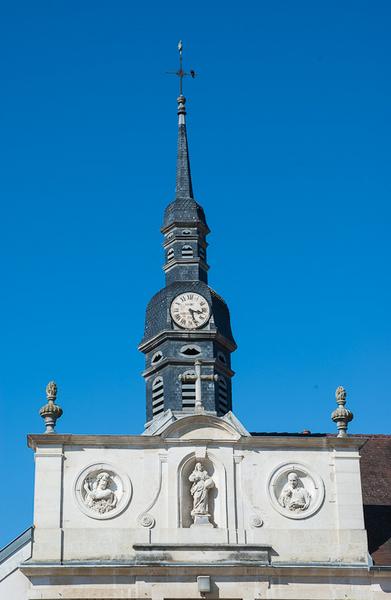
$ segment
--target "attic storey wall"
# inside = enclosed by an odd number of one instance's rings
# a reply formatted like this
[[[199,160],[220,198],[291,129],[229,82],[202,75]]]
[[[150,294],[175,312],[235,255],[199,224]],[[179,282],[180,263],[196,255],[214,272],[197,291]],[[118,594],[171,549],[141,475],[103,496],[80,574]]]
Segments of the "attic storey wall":
[[[37,456],[36,495],[36,524],[33,560],[59,560],[62,554],[63,560],[131,560],[135,555],[134,545],[142,543],[211,544],[227,544],[250,543],[273,548],[272,562],[344,562],[367,564],[367,546],[363,523],[357,443],[349,440],[341,442],[335,438],[323,441],[318,439],[257,438],[249,436],[237,421],[204,415],[192,415],[170,423],[157,436],[64,436],[64,445],[52,446],[53,436],[41,436]],[[96,517],[77,498],[77,482],[87,470],[108,470],[113,476],[128,480],[130,487],[128,502],[119,512]],[[319,489],[313,497],[314,512],[307,517],[288,513],[272,498],[274,477],[283,469],[305,474],[306,468]],[[191,517],[183,512],[191,509],[189,471],[182,468],[189,459],[192,466],[199,460],[215,482],[211,503],[211,528],[191,527]],[[315,506],[315,496],[320,498],[319,507]]]

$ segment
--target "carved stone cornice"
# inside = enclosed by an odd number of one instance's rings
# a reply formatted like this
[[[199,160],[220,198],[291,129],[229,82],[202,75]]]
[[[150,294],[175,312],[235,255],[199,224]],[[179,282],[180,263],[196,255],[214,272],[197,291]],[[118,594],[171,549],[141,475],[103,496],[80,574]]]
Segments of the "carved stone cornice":
[[[252,436],[246,437],[242,436],[238,439],[221,440],[199,439],[176,439],[170,438],[169,445],[179,445],[190,446],[204,443],[211,447],[215,444],[229,446],[234,445],[236,449],[263,448],[287,448],[338,450],[353,450],[358,451],[366,442],[368,438],[358,437],[339,438],[335,436],[316,437],[300,436],[264,436],[256,437]],[[54,436],[50,434],[29,434],[27,438],[28,446],[34,450],[38,447],[57,445],[72,446],[79,445],[88,447],[101,446],[116,447],[165,448],[166,443],[160,436],[132,435],[94,435],[72,434],[58,434]]]
[[[217,341],[231,352],[232,352],[236,349],[236,345],[215,330],[197,330],[193,332],[189,331],[175,330],[167,330],[160,331],[159,334],[138,346],[139,350],[145,353],[149,352],[161,344],[161,342],[167,339],[178,340],[183,340],[188,343],[201,340],[210,340]]]
[[[142,376],[149,376],[156,372],[161,370],[164,366],[169,365],[173,365],[194,366],[194,357],[188,358],[176,358],[168,357],[164,358],[157,363],[152,365],[142,372]],[[222,363],[216,359],[203,358],[202,361],[203,365],[214,366],[218,371],[227,376],[231,377],[235,375],[235,372]]]
[[[336,580],[351,577],[369,580],[375,577],[389,577],[389,570],[385,567],[369,567],[365,564],[321,563],[282,564],[274,563],[268,565],[240,560],[238,563],[202,563],[202,573],[206,575],[233,576],[238,577],[259,576],[263,575],[271,578],[288,577],[318,578],[322,580],[332,577]],[[63,577],[84,576],[88,577],[113,576],[136,576],[140,575],[152,577],[156,575],[169,575],[179,577],[193,575],[198,576],[201,565],[192,563],[187,564],[163,563],[158,564],[138,565],[126,560],[126,564],[118,562],[114,563],[105,563],[83,562],[76,564],[72,562],[68,563],[35,563],[31,561],[21,564],[20,571],[30,579],[45,577]]]

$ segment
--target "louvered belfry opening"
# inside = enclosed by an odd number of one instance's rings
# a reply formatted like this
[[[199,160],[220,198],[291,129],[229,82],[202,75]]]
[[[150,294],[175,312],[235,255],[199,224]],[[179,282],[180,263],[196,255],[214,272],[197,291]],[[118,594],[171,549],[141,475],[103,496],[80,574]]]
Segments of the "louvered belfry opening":
[[[190,245],[186,245],[182,247],[181,253],[183,258],[192,258],[193,256],[193,249]]]
[[[182,381],[182,408],[194,408],[195,406],[196,393],[195,388],[196,384],[193,382]],[[186,371],[185,375],[195,375],[194,371]]]
[[[174,250],[175,249],[171,248],[167,251],[167,261],[173,260],[174,258]]]
[[[228,406],[228,387],[225,378],[220,376],[218,382],[218,398],[220,410],[223,412],[227,412],[229,407]]]
[[[164,386],[162,377],[157,377],[154,381],[152,387],[152,406],[153,416],[157,415],[164,411]]]

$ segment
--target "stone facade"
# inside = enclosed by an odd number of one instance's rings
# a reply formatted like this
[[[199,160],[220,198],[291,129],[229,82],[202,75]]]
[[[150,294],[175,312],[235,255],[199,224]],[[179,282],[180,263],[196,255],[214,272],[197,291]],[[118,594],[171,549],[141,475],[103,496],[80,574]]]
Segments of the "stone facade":
[[[210,586],[205,597],[234,599],[275,598],[381,598],[391,583],[384,573],[371,570],[363,513],[359,452],[366,438],[323,436],[251,436],[231,413],[222,418],[203,413],[165,420],[157,434],[135,436],[29,435],[29,444],[35,453],[36,475],[34,510],[34,532],[31,556],[23,561],[17,576],[19,589],[24,590],[20,598],[51,600],[55,598],[100,598],[200,598],[200,585]]]

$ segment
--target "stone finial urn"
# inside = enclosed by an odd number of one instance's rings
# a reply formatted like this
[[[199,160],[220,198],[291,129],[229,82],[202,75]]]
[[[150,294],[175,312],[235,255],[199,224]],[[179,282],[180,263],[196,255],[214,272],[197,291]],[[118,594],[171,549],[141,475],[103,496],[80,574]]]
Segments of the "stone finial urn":
[[[55,425],[58,418],[60,418],[63,413],[62,409],[59,405],[55,404],[57,393],[57,386],[55,381],[51,381],[46,385],[46,390],[47,404],[41,407],[40,412],[39,410],[40,415],[44,420],[46,428],[45,433],[55,433]]]
[[[336,423],[338,431],[338,437],[347,437],[347,432],[348,424],[353,418],[353,413],[345,407],[347,394],[345,389],[340,385],[336,390],[336,400],[338,407],[333,411],[331,415],[331,419]]]

